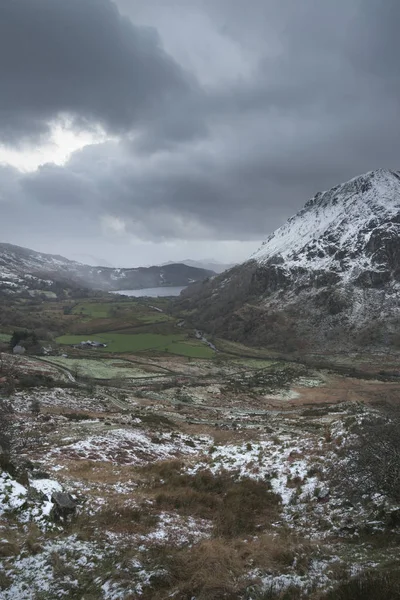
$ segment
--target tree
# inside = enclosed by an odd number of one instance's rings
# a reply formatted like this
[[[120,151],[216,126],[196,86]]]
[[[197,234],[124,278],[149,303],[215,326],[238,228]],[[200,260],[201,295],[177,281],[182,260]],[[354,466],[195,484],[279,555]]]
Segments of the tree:
[[[15,330],[11,336],[10,345],[11,351],[17,345],[21,345],[29,351],[33,353],[40,351],[40,345],[38,337],[35,331],[21,330]]]

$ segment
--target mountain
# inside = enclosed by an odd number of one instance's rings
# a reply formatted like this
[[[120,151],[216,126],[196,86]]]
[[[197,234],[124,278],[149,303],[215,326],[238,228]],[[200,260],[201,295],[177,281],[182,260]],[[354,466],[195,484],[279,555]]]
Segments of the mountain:
[[[41,253],[21,247],[3,243],[0,247],[0,291],[9,294],[23,293],[33,295],[42,293],[59,295],[60,291],[65,287],[77,290],[82,288],[96,290],[108,291],[136,289],[164,286],[185,286],[213,275],[212,271],[192,267],[182,264],[172,264],[161,267],[156,266],[152,267],[125,268],[93,267],[69,260],[60,256]]]
[[[181,260],[181,263],[190,266],[207,270],[219,274],[233,267],[235,263],[229,263],[229,264],[217,262],[212,259],[206,259],[197,261],[189,259]],[[175,264],[171,262],[167,262],[162,266],[173,264]]]
[[[206,331],[255,345],[268,345],[284,350],[313,350],[336,351],[372,347],[377,348],[400,347],[400,172],[381,169],[355,178],[328,191],[319,193],[306,203],[304,208],[268,237],[259,250],[246,262],[183,294],[179,309],[191,311],[191,318]]]

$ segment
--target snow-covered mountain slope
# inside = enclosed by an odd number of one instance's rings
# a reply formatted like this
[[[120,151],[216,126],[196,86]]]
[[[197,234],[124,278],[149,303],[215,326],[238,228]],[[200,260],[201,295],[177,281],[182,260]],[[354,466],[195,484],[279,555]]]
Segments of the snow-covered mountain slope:
[[[330,346],[337,348],[371,345],[383,347],[400,345],[400,172],[381,169],[362,175],[315,196],[305,204],[304,208],[268,237],[260,249],[245,263],[226,272],[185,295],[181,303],[182,307],[190,310],[203,329],[255,344],[270,344],[284,348],[290,345],[295,347]]]
[[[382,251],[390,242],[398,240],[400,233],[400,173],[386,170],[378,170],[355,178],[326,192],[319,193],[311,199],[299,213],[290,219],[280,228],[270,235],[259,250],[252,257],[261,265],[279,261],[287,269],[302,267],[314,270],[328,269],[341,274],[348,278],[356,277],[365,269],[386,269],[388,256]],[[376,243],[379,236],[381,244]]]
[[[215,273],[181,264],[172,264],[164,267],[132,268],[93,267],[69,260],[57,255],[50,255],[8,244],[0,244],[0,292],[12,294],[24,292],[32,294],[44,292],[48,294],[58,294],[65,287],[93,289],[107,291],[123,289],[136,289],[163,286],[184,286],[190,283],[202,280]]]

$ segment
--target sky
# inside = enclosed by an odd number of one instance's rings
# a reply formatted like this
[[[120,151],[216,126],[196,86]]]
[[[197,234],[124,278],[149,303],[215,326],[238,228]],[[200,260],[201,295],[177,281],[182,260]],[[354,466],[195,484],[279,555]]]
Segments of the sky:
[[[228,263],[246,260],[274,229],[303,207],[309,197],[357,175],[378,168],[400,169],[400,39],[398,32],[400,5],[396,0],[109,0],[0,0],[0,240],[92,264],[129,267],[190,259],[212,259]]]

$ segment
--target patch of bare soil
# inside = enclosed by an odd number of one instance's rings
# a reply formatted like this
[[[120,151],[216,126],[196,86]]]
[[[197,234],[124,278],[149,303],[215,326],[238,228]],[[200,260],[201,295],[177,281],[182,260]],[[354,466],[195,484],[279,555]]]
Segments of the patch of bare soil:
[[[292,407],[297,406],[320,404],[335,404],[345,402],[357,402],[373,404],[379,401],[384,401],[392,403],[400,403],[400,383],[392,382],[382,382],[375,380],[368,380],[339,376],[330,375],[324,377],[325,381],[323,386],[311,388],[307,387],[294,387],[293,390],[298,394],[297,398],[287,401],[285,404]]]

